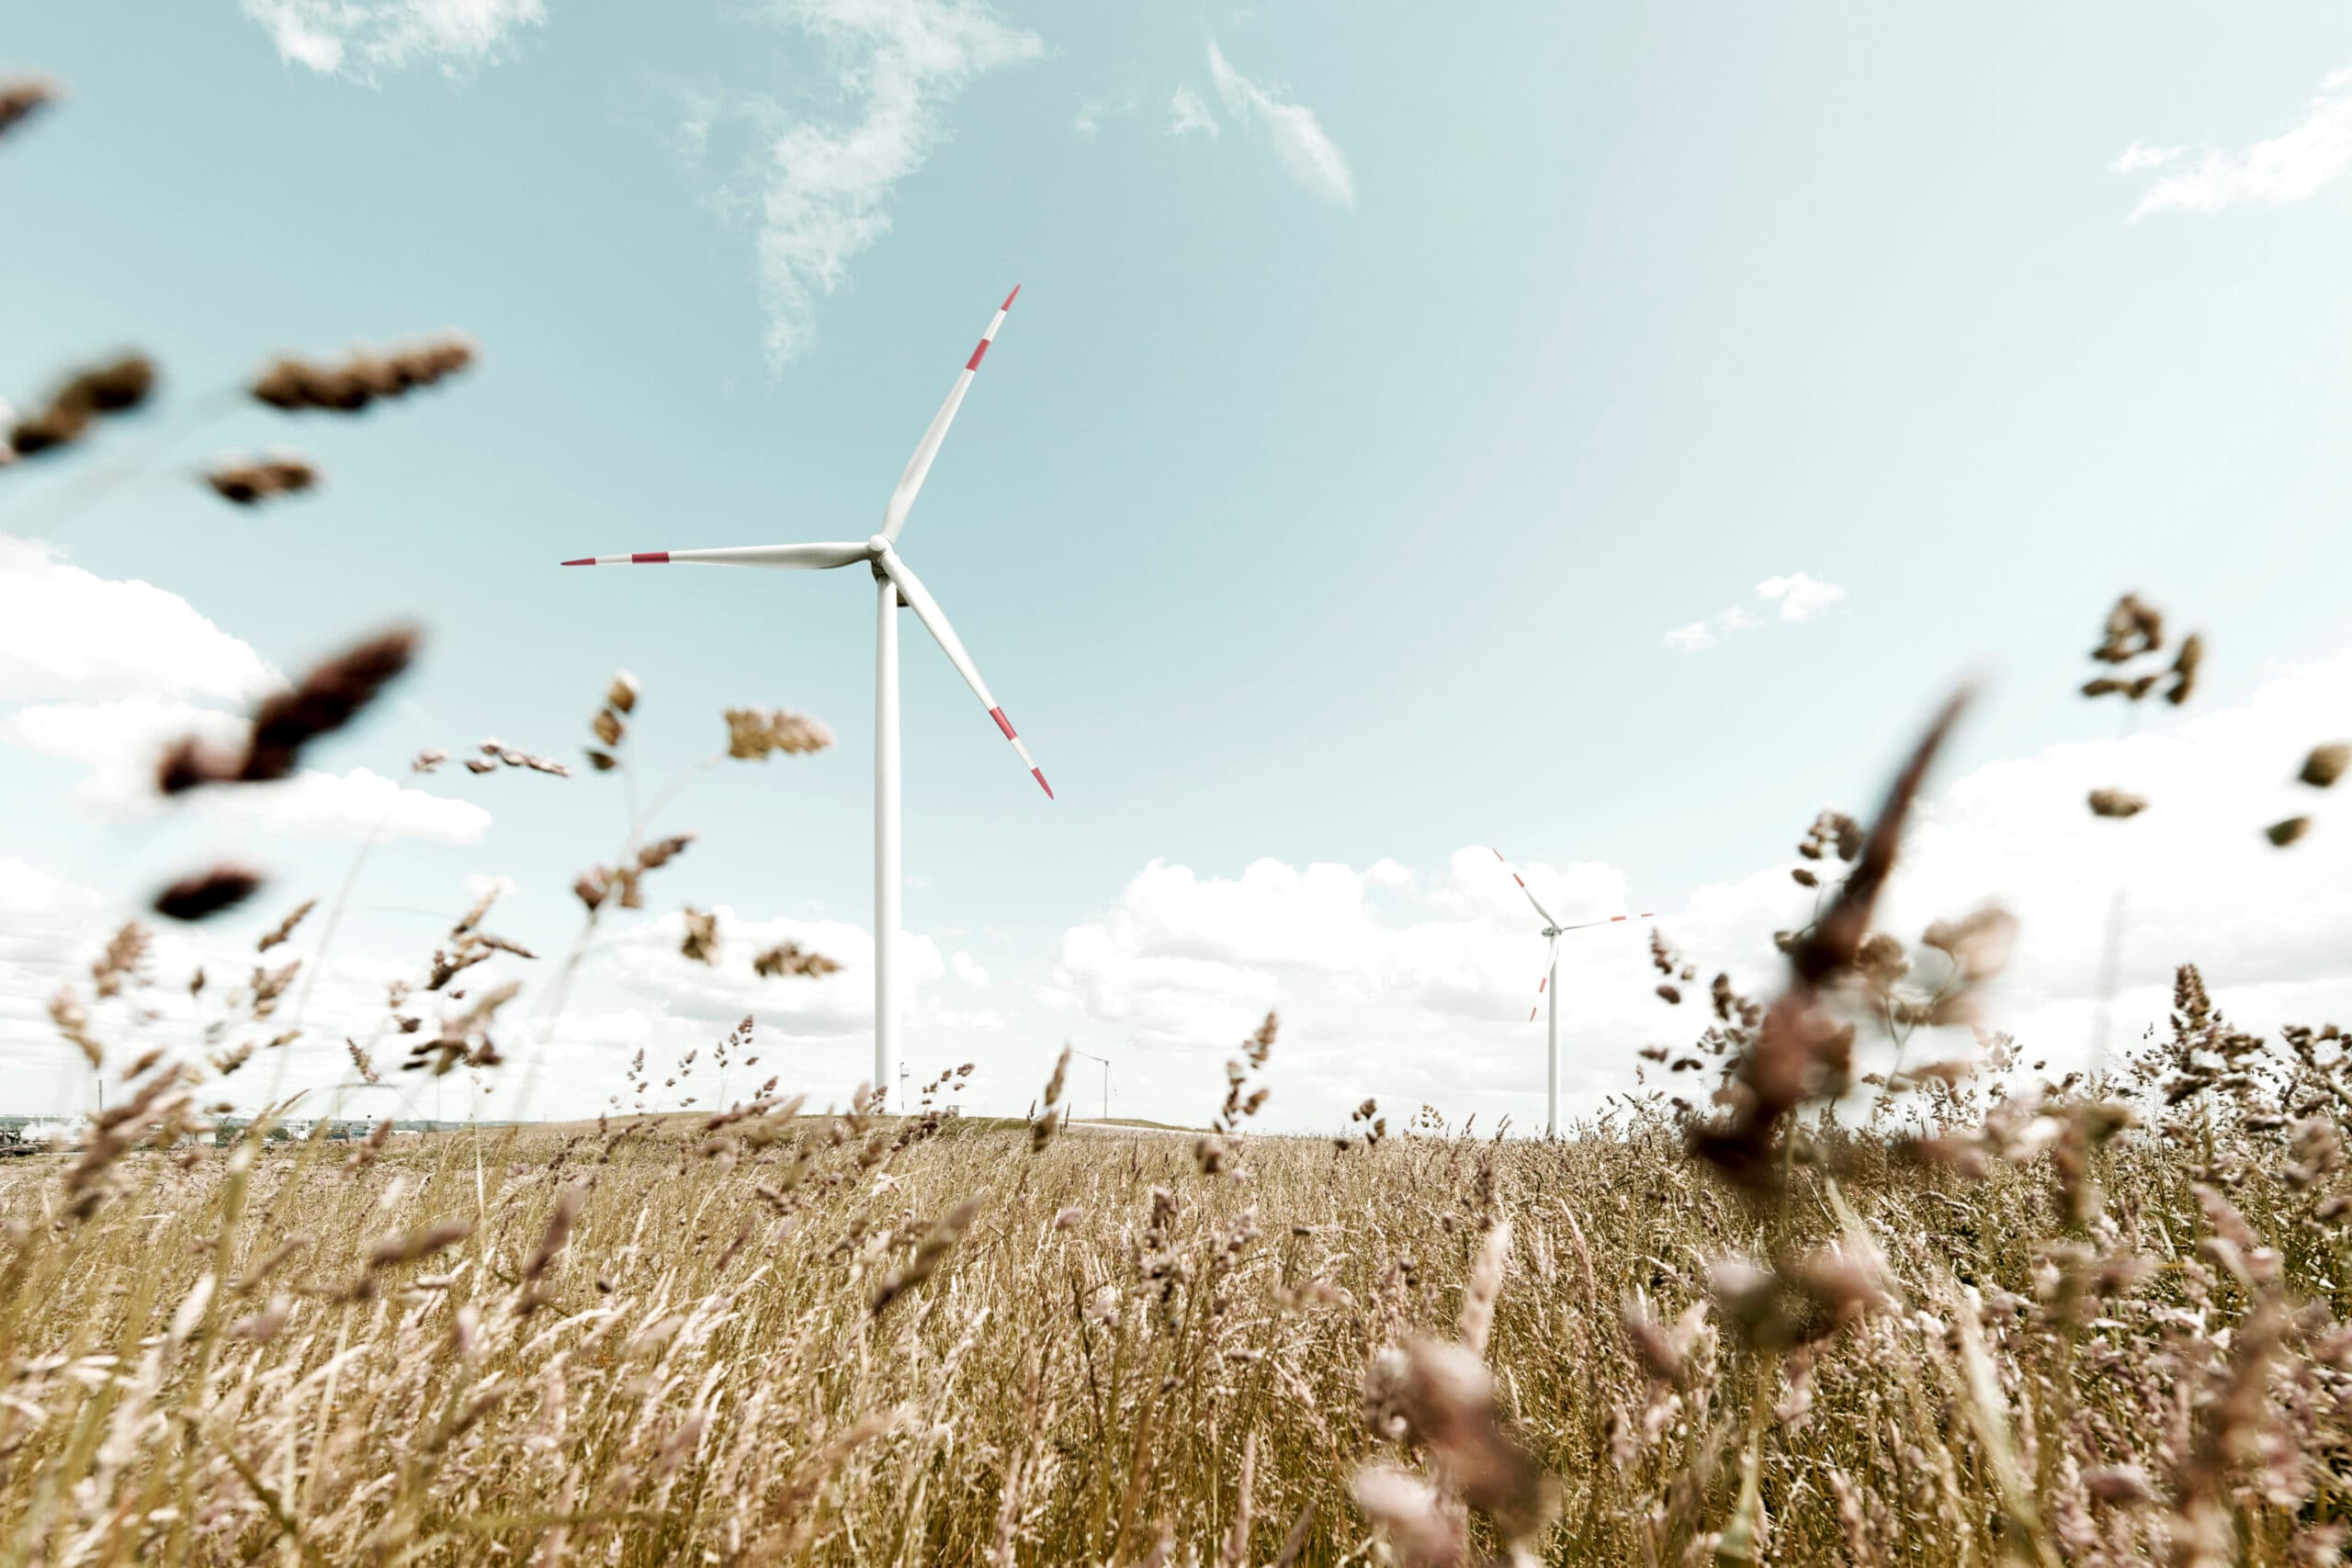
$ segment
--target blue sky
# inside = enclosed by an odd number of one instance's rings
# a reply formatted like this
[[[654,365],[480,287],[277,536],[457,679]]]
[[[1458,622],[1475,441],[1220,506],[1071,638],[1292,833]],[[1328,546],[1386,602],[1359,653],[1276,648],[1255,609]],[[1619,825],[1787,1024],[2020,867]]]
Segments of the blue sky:
[[[125,342],[160,357],[175,407],[244,378],[265,355],[462,326],[484,349],[478,374],[348,423],[236,413],[187,434],[175,460],[291,444],[326,467],[327,491],[273,511],[233,513],[168,469],[51,525],[68,471],[0,474],[0,530],[54,547],[10,570],[152,582],[282,670],[394,616],[426,624],[431,654],[394,707],[322,761],[397,777],[413,750],[492,736],[566,758],[613,667],[644,681],[642,746],[681,766],[714,742],[724,705],[787,704],[828,719],[842,743],[819,759],[716,773],[670,818],[704,835],[655,900],[861,928],[870,902],[871,587],[858,575],[555,570],[584,553],[862,536],[995,301],[1023,288],[902,541],[1060,793],[1042,800],[944,660],[906,628],[908,925],[940,953],[910,1026],[912,1064],[983,1058],[988,1099],[1017,1110],[1062,1038],[1126,1052],[1129,1114],[1204,1114],[1233,1023],[1267,998],[1283,1004],[1300,1048],[1276,1101],[1309,1123],[1374,1079],[1387,1095],[1528,1118],[1539,1042],[1519,1028],[1538,956],[1456,857],[1494,841],[1592,897],[1698,917],[1710,888],[1751,889],[1822,803],[1860,806],[1932,697],[1964,671],[1991,681],[1952,776],[2113,731],[2072,689],[2103,604],[2134,585],[2210,631],[2217,651],[2201,706],[2255,711],[2259,690],[2352,646],[2344,537],[2352,122],[2352,21],[2339,8],[2085,6],[1862,15],[1850,8],[1458,7],[1407,23],[1334,5],[1174,8],[850,0],[710,7],[208,0],[104,28],[62,6],[18,17],[3,66],[53,73],[71,98],[0,145],[0,396],[28,402],[57,370]],[[403,836],[374,860],[337,945],[389,962],[415,952],[471,874],[512,876],[514,934],[560,952],[571,874],[608,852],[622,813],[610,780],[419,780],[492,818],[470,842]],[[265,860],[287,897],[336,884],[352,847],[206,817],[135,820],[91,796],[89,748],[28,745],[20,721],[0,776],[28,910],[65,900],[92,921],[213,849]],[[720,992],[613,974],[584,987],[583,1082],[631,1041],[683,1050],[746,994],[796,1038],[808,1081],[842,1092],[863,1059],[854,984],[829,1009],[733,981]],[[1593,962],[1625,998],[1577,1021],[1584,1089],[1622,1083],[1646,1030],[1637,941]],[[10,987],[19,1049],[54,1069],[34,989],[62,959],[33,953]],[[74,697],[28,678],[5,695],[29,707]],[[1329,915],[1311,953],[1275,939]]]

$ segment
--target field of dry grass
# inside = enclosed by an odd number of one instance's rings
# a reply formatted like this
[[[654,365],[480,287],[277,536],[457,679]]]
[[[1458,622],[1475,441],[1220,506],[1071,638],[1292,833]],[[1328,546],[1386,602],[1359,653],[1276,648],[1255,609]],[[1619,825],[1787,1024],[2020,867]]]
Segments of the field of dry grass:
[[[1418,1134],[1355,1143],[1234,1136],[1214,1164],[1182,1139],[931,1134],[922,1120],[744,1118],[725,1127],[390,1139],[379,1157],[322,1144],[124,1155],[106,1177],[113,1196],[79,1216],[61,1158],[0,1170],[9,1259],[0,1284],[0,1542],[8,1561],[1053,1562],[1458,1561],[1469,1548],[1548,1561],[2320,1561],[2339,1539],[2352,1407],[2333,1155],[2222,1113],[2221,1095],[2170,1128],[2118,1134],[2094,1102],[1943,1103],[1961,1136],[1932,1158],[1829,1127],[1801,1138],[1785,1185],[1763,1200],[1711,1177],[1664,1118],[1555,1145]]]

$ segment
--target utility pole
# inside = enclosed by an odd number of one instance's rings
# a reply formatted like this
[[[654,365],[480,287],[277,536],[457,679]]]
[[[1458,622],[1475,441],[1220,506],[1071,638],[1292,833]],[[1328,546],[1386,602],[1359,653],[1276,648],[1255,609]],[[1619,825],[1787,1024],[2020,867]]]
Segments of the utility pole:
[[[1074,1054],[1100,1063],[1103,1068],[1102,1121],[1109,1122],[1109,1103],[1110,1061],[1106,1058],[1072,1047]]]

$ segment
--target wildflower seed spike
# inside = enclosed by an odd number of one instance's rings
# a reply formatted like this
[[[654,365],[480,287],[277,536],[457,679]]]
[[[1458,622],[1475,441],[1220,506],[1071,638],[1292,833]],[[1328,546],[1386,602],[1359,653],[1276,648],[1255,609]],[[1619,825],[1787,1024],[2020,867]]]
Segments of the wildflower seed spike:
[[[617,564],[704,564],[824,570],[861,563],[868,566],[877,585],[876,747],[875,1075],[877,1100],[898,1084],[899,1010],[897,986],[900,880],[900,773],[899,742],[898,614],[910,606],[975,693],[1048,799],[1054,792],[978,671],[977,667],[933,596],[897,553],[893,543],[914,503],[972,379],[1019,291],[1016,287],[999,308],[889,496],[882,530],[862,541],[655,551],[568,559],[563,566]]]
[[[1520,871],[1497,849],[1492,851],[1544,921],[1543,933],[1547,941],[1547,960],[1544,975],[1539,981],[1537,1004],[1531,1008],[1530,1021],[1533,1021],[1548,998],[1550,1009],[1548,1029],[1547,1136],[1556,1136],[1559,1122],[1558,938],[1566,932],[1652,918],[1649,912],[1616,915],[1583,922],[1561,923],[1542,904]]]

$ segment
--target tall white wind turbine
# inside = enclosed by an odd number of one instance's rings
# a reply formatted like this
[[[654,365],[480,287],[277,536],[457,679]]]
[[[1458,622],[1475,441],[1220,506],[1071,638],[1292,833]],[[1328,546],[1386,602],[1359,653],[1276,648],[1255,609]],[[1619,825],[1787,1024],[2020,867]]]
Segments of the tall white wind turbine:
[[[1497,850],[1493,851],[1544,921],[1543,934],[1547,940],[1546,971],[1539,985],[1539,998],[1548,998],[1547,1052],[1548,1057],[1546,1136],[1557,1136],[1559,1119],[1560,1053],[1559,1045],[1558,987],[1559,937],[1566,932],[1626,922],[1633,919],[1652,919],[1650,912],[1614,915],[1604,919],[1563,925],[1545,908],[1518,870]],[[1541,1001],[1531,1009],[1530,1022],[1544,1004]]]
[[[1054,794],[938,604],[895,549],[895,544],[980,364],[1019,291],[1017,285],[1000,307],[918,446],[890,495],[880,531],[861,542],[829,542],[645,552],[566,560],[564,566],[612,564],[703,564],[822,570],[866,562],[879,588],[876,635],[875,920],[876,957],[875,1089],[882,1093],[896,1083],[899,1049],[898,948],[899,933],[901,875],[900,788],[897,608],[910,607],[960,673],[1050,799]]]

